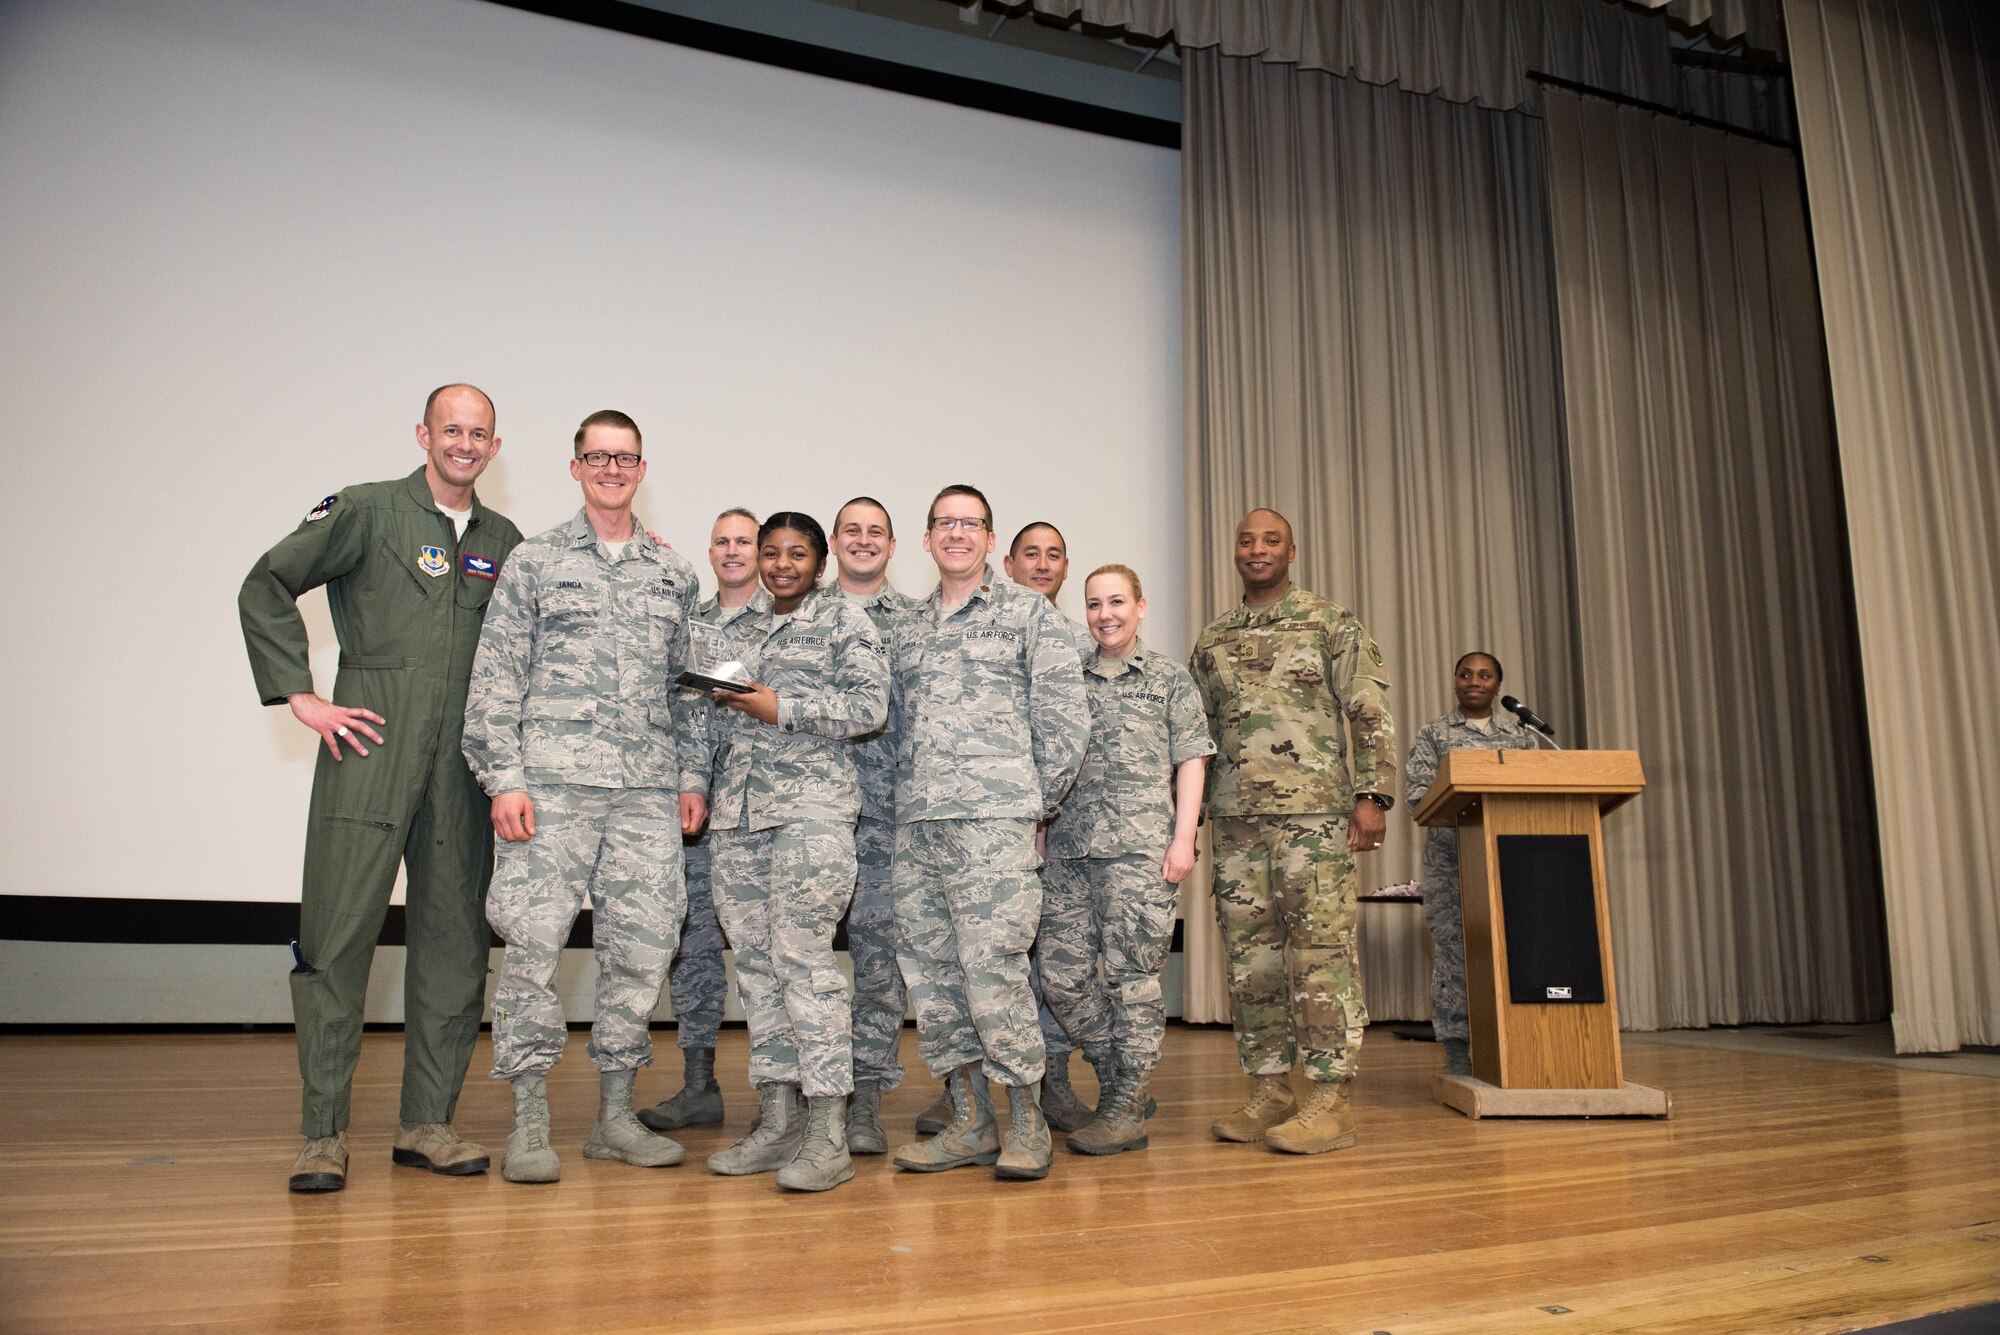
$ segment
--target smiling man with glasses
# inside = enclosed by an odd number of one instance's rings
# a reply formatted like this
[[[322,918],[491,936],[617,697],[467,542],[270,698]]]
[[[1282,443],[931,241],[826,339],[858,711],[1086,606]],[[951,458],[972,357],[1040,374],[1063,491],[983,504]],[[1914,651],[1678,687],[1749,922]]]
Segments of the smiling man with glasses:
[[[940,572],[932,597],[894,628],[890,732],[896,744],[896,843],[891,872],[900,962],[918,1018],[920,1049],[933,1074],[946,1079],[953,1118],[935,1137],[899,1148],[894,1162],[911,1171],[936,1171],[972,1164],[995,1164],[999,1178],[1038,1179],[1049,1172],[1050,1135],[1038,1103],[1046,1053],[1028,980],[1028,954],[1039,918],[1041,894],[1034,827],[1052,816],[1080,766],[1090,726],[1079,656],[1047,598],[998,578],[989,560],[995,544],[990,506],[979,489],[957,484],[941,491],[931,505],[923,542]],[[1010,1112],[1004,1132],[996,1123],[985,1078],[1007,1088]]]
[[[487,918],[506,946],[494,1001],[494,1077],[512,1083],[516,1114],[502,1169],[509,1182],[553,1182],[561,1170],[551,1141],[545,1077],[565,1049],[567,1030],[554,983],[560,953],[587,892],[592,904],[598,979],[589,1055],[600,1071],[600,1115],[582,1150],[585,1156],[656,1168],[681,1162],[682,1146],[643,1127],[631,1107],[635,1072],[652,1061],[649,1024],[676,948],[686,906],[681,838],[705,821],[710,756],[706,699],[675,689],[687,661],[700,588],[692,564],[654,541],[631,511],[646,469],[638,426],[625,414],[607,409],[583,420],[569,471],[582,487],[583,506],[570,522],[523,543],[500,576],[475,660],[465,722],[464,754],[492,800],[491,823],[500,840]]]

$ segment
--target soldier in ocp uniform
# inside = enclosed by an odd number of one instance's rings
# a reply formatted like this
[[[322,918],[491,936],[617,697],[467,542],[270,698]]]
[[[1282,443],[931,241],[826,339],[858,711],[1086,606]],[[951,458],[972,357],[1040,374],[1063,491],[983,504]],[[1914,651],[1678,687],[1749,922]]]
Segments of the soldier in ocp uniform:
[[[717,908],[736,958],[738,986],[751,1036],[750,1081],[760,1094],[758,1123],[745,1138],[708,1159],[710,1170],[730,1176],[776,1171],[779,1185],[793,1190],[825,1191],[854,1176],[846,1139],[847,1101],[855,1083],[848,990],[835,958],[833,935],[853,896],[856,872],[853,826],[860,807],[859,781],[849,739],[880,729],[887,713],[888,668],[878,634],[868,615],[836,592],[817,588],[827,557],[827,540],[817,521],[798,512],[769,516],[759,530],[759,572],[765,588],[729,632],[730,647],[753,677],[749,692],[715,692],[717,749],[710,837]]]
[[[1206,757],[1215,751],[1196,687],[1179,662],[1157,654],[1137,637],[1146,606],[1137,574],[1124,565],[1105,565],[1086,580],[1084,608],[1094,643],[1083,667],[1093,721],[1089,748],[1074,786],[1049,831],[1041,942],[1048,998],[1059,1019],[1096,1069],[1102,1094],[1093,1115],[1067,1138],[1072,1151],[1102,1156],[1148,1145],[1146,1081],[1159,1062],[1165,1015],[1160,976],[1169,951],[1181,880],[1193,867]]]
[[[1352,1146],[1356,1136],[1349,1098],[1366,1021],[1356,949],[1357,890],[1354,854],[1380,847],[1392,798],[1394,733],[1381,652],[1360,621],[1344,608],[1290,583],[1296,550],[1289,522],[1274,511],[1259,508],[1247,514],[1236,530],[1234,560],[1244,588],[1244,602],[1206,627],[1189,662],[1218,748],[1210,767],[1206,800],[1217,852],[1213,894],[1229,955],[1232,1010],[1240,1060],[1255,1084],[1246,1104],[1211,1127],[1217,1139],[1265,1143],[1286,1152],[1315,1153]],[[1306,1082],[1303,1090],[1288,1088],[1286,1077],[1296,1061]],[[1348,731],[1353,735],[1353,778],[1347,767]]]
[[[484,1172],[490,1157],[449,1126],[480,1024],[489,939],[482,914],[493,854],[483,798],[459,751],[467,683],[494,579],[522,536],[511,522],[480,504],[473,485],[500,448],[491,400],[471,385],[453,384],[432,392],[415,433],[426,463],[405,479],[348,488],[314,506],[296,530],[258,561],[241,588],[238,607],[257,688],[265,705],[283,703],[322,740],[309,817],[296,965],[290,976],[303,1090],[301,1130],[306,1139],[289,1176],[292,1191],[335,1191],[345,1186],[351,1081],[360,1050],[366,983],[400,860],[407,866],[404,1072],[393,1161],[452,1176]],[[342,652],[332,702],[315,694],[298,596],[324,585]]]
[[[587,894],[591,900],[598,975],[590,1055],[600,1071],[600,1108],[584,1156],[656,1168],[681,1162],[681,1146],[644,1128],[631,1109],[635,1072],[652,1061],[651,1020],[686,911],[680,838],[705,820],[709,759],[705,705],[674,687],[686,663],[699,583],[690,563],[659,544],[632,518],[633,497],[647,470],[638,426],[624,413],[607,410],[587,417],[576,433],[570,473],[582,486],[583,506],[572,520],[523,544],[502,575],[479,646],[466,713],[464,753],[492,800],[491,821],[502,840],[487,917],[507,946],[494,1003],[494,1077],[512,1083],[516,1113],[502,1172],[510,1182],[553,1182],[561,1170],[550,1140],[546,1077],[566,1046],[567,1030],[553,983],[564,943]]]
[[[891,874],[895,838],[893,742],[884,728],[856,740],[851,747],[859,774],[861,803],[854,834],[857,868],[855,891],[845,926],[855,982],[851,1016],[855,1088],[848,1107],[847,1143],[852,1153],[882,1154],[889,1148],[879,1115],[881,1097],[899,1085],[904,1074],[898,1051],[908,1002],[897,956]],[[867,613],[886,648],[897,625],[921,605],[888,582],[887,565],[895,550],[893,523],[883,503],[865,495],[848,501],[837,514],[832,540],[840,593]],[[949,1120],[948,1099],[946,1109],[937,1126]]]
[[[1423,913],[1434,942],[1431,994],[1434,1034],[1445,1050],[1445,1074],[1472,1075],[1469,1051],[1469,1024],[1456,829],[1434,826],[1425,830],[1421,860]],[[1458,708],[1422,726],[1409,752],[1405,772],[1405,795],[1412,812],[1422,805],[1445,752],[1455,749],[1531,749],[1536,745],[1524,726],[1492,706],[1504,674],[1498,659],[1482,650],[1463,654],[1454,668],[1454,691]]]
[[[714,1069],[715,1047],[726,1004],[725,938],[714,906],[707,828],[682,841],[688,912],[668,983],[684,1065],[683,1087],[675,1095],[637,1113],[643,1125],[662,1132],[724,1121],[724,1105]],[[711,531],[707,557],[717,581],[717,592],[699,605],[699,620],[724,628],[746,612],[757,589],[757,518],[740,506],[718,514]]]
[[[898,1149],[894,1162],[906,1169],[925,1172],[990,1162],[1000,1178],[1042,1178],[1048,1173],[1051,1139],[1038,1102],[1045,1055],[1027,970],[1041,899],[1034,828],[1053,816],[1081,760],[1090,727],[1078,657],[1045,598],[998,579],[987,558],[996,546],[990,508],[976,487],[946,487],[930,506],[924,542],[940,569],[939,586],[911,620],[896,629],[890,728],[897,746],[897,839],[892,872],[901,963],[917,1014],[921,1049],[933,1074],[947,1079],[954,1118],[937,1136]],[[1008,1089],[1009,1115],[1005,1133],[997,1128],[982,1072]]]

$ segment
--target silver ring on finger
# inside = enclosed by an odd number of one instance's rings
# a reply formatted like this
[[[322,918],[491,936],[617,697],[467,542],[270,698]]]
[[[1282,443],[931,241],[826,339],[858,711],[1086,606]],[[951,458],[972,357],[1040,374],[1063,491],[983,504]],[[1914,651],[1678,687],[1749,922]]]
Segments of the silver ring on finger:
[[[345,725],[341,725],[336,729],[337,735],[344,738],[350,736],[350,729]]]

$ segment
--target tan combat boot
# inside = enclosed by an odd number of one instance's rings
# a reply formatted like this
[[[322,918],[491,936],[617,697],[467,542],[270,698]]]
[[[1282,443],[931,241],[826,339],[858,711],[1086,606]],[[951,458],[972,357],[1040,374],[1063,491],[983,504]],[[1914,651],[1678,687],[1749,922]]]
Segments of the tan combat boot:
[[[1243,1143],[1254,1143],[1263,1140],[1268,1129],[1290,1118],[1296,1110],[1293,1098],[1284,1075],[1256,1076],[1252,1092],[1244,1106],[1213,1123],[1211,1129],[1212,1135],[1219,1140]]]
[[[503,1160],[503,1178],[509,1182],[536,1184],[557,1182],[560,1176],[560,1160],[550,1144],[550,1125],[545,1076],[539,1073],[517,1075],[510,1081],[515,1100],[515,1117]]]
[[[684,1148],[672,1139],[649,1131],[638,1119],[633,1110],[632,1100],[636,1071],[628,1070],[600,1073],[600,1115],[583,1147],[584,1158],[616,1161],[642,1167],[666,1167],[678,1165],[684,1158]]]
[[[1003,1140],[1003,1147],[996,1163],[995,1176],[1000,1179],[1019,1180],[1040,1180],[1048,1175],[1052,1156],[1052,1139],[1049,1126],[1040,1106],[1041,1082],[1037,1082],[1024,1086],[1007,1086],[1010,1116]]]
[[[844,1095],[808,1097],[808,1113],[802,1140],[795,1157],[777,1172],[778,1186],[796,1191],[825,1191],[849,1180],[855,1175],[847,1140],[848,1097]]]
[[[420,1124],[401,1123],[393,1141],[392,1158],[397,1165],[417,1167],[441,1175],[456,1176],[477,1174],[487,1170],[491,1159],[484,1147],[461,1139],[448,1123]]]
[[[332,1136],[307,1139],[293,1164],[289,1180],[289,1190],[295,1192],[329,1192],[344,1189],[348,1156],[343,1132],[336,1132]]]
[[[1356,1126],[1349,1099],[1349,1082],[1312,1082],[1306,1097],[1294,1117],[1269,1128],[1264,1139],[1272,1149],[1295,1154],[1316,1154],[1350,1147],[1357,1142]]]
[[[969,1063],[950,1073],[946,1088],[952,1107],[952,1120],[932,1138],[898,1148],[893,1160],[899,1168],[920,1172],[935,1172],[975,1164],[993,1164],[1000,1156],[1000,1142],[988,1088],[979,1062]]]
[[[720,1175],[750,1175],[775,1171],[784,1167],[796,1157],[803,1139],[806,1123],[804,1103],[799,1086],[787,1083],[772,1083],[758,1087],[760,1106],[756,1121],[750,1133],[727,1148],[710,1156],[706,1163],[711,1171]]]
[[[1041,1111],[1049,1125],[1059,1131],[1073,1131],[1087,1123],[1095,1114],[1095,1110],[1082,1101],[1069,1080],[1068,1069],[1070,1053],[1049,1053],[1042,1084]],[[1100,1087],[1107,1087],[1100,1074]]]

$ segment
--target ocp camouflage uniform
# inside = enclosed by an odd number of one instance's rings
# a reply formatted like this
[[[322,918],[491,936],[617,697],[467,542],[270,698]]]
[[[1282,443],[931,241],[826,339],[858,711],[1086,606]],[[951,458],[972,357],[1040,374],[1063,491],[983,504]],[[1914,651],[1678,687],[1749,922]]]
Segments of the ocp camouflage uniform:
[[[1054,852],[1049,848],[1041,871],[1043,886],[1043,910],[1030,960],[1030,983],[1038,1009],[1038,1025],[1043,1035],[1047,1056],[1065,1060],[1081,1041],[1066,1030],[1047,997],[1045,961],[1050,923],[1049,901]],[[1083,663],[1095,653],[1095,645],[1086,628],[1057,608],[1057,624]],[[1080,986],[1095,995],[1080,1004],[1092,1012],[1103,1012],[1107,1004],[1104,984],[1093,970]],[[1084,949],[1083,942],[1079,939],[1071,944],[1072,951]]]
[[[685,665],[699,587],[688,561],[652,541],[638,522],[621,558],[612,560],[581,510],[570,522],[522,544],[502,573],[481,638],[467,708],[464,753],[488,794],[526,791],[534,803],[535,834],[525,842],[500,841],[487,917],[506,945],[494,1006],[494,1078],[546,1072],[560,1059],[568,1034],[553,983],[561,951],[586,894],[591,898],[598,977],[590,1056],[602,1072],[628,1071],[651,1063],[650,1023],[686,911],[678,809],[680,793],[706,794],[709,754],[704,701],[675,699],[674,680]]]
[[[768,593],[760,591],[729,630],[730,644],[751,675],[779,698],[776,727],[734,710],[714,709],[717,749],[710,827],[716,905],[736,959],[737,979],[751,1038],[750,1081],[754,1085],[797,1084],[809,1099],[851,1093],[854,1075],[847,984],[834,959],[833,934],[853,895],[857,871],[853,827],[862,800],[853,750],[847,739],[879,729],[886,718],[889,671],[872,619],[837,593],[813,590],[788,617],[775,617]]]
[[[854,896],[846,919],[848,947],[853,967],[854,996],[851,1014],[855,1080],[875,1082],[885,1093],[901,1084],[903,1072],[899,1051],[903,1023],[908,1009],[907,994],[898,962],[891,875],[895,836],[895,746],[885,727],[852,743],[859,776],[862,803],[853,836],[858,868]],[[922,604],[886,583],[880,592],[865,599],[843,594],[868,613],[885,648],[892,642],[895,624],[911,615]]]
[[[341,653],[331,701],[382,715],[381,742],[339,761],[319,746],[305,844],[299,937],[301,960],[290,976],[302,1086],[301,1132],[310,1139],[334,1135],[348,1127],[352,1078],[360,1051],[368,975],[401,860],[406,866],[405,1048],[400,1118],[409,1125],[451,1122],[478,1032],[490,942],[483,915],[494,844],[486,802],[460,751],[467,683],[497,573],[522,538],[516,526],[475,498],[464,534],[436,507],[422,467],[401,479],[351,487],[320,503],[251,569],[238,595],[242,627],[260,700],[271,706],[314,689],[306,627],[295,602],[308,589],[324,586]]]
[[[1438,1040],[1470,1038],[1460,891],[1458,834],[1456,828],[1430,827],[1425,830],[1421,861],[1424,916],[1434,942],[1431,994],[1434,1032]],[[1491,731],[1481,731],[1456,709],[1423,725],[1408,754],[1405,773],[1405,801],[1413,814],[1425,798],[1445,752],[1455,749],[1531,749],[1536,745],[1524,727],[1498,709],[1490,717]]]
[[[1345,841],[1356,792],[1392,793],[1394,735],[1381,652],[1358,619],[1340,606],[1294,585],[1274,604],[1257,610],[1243,603],[1204,630],[1189,662],[1218,748],[1208,776],[1206,801],[1216,844],[1214,892],[1220,926],[1228,948],[1233,1016],[1241,1063],[1251,1075],[1280,1075],[1301,1059],[1306,1076],[1317,1081],[1351,1080],[1367,1020],[1356,953],[1356,867]],[[1351,783],[1343,714],[1355,741]]]
[[[941,587],[896,632],[891,728],[895,742],[897,839],[892,872],[901,965],[917,1014],[921,1053],[937,1077],[980,1060],[987,1075],[1005,1085],[1026,1086],[1041,1079],[1046,1055],[1028,979],[1028,953],[1041,914],[1034,825],[1051,817],[1073,781],[1090,729],[1078,657],[1045,597],[997,579],[990,565],[970,598],[956,609],[943,609]]]
[[[1159,976],[1169,950],[1180,888],[1161,879],[1162,862],[1174,832],[1174,774],[1178,764],[1215,752],[1196,687],[1183,666],[1138,642],[1125,658],[1105,658],[1095,649],[1083,663],[1092,719],[1091,741],[1074,785],[1048,835],[1049,862],[1038,952],[1042,955],[1049,1000],[1069,1033],[1093,1058],[1111,1049],[1121,1068],[1149,1071],[1157,1067],[1166,1018]]]
[[[717,1044],[719,1028],[726,1006],[727,975],[723,955],[726,943],[712,896],[710,855],[706,830],[683,841],[687,912],[678,950],[670,970],[668,985],[677,1026],[677,1045],[683,1049],[713,1049]],[[697,615],[702,621],[725,626],[747,611],[747,603],[723,610],[716,595],[700,603]]]

